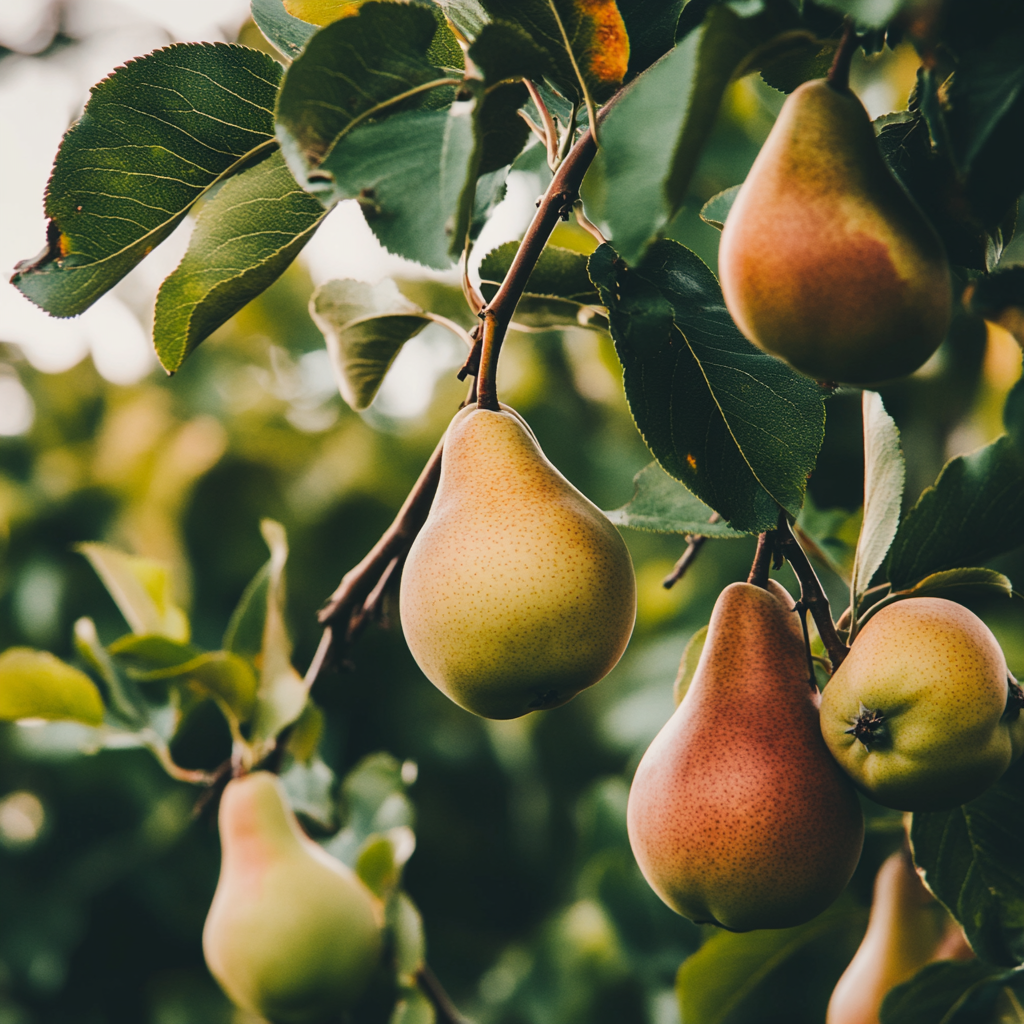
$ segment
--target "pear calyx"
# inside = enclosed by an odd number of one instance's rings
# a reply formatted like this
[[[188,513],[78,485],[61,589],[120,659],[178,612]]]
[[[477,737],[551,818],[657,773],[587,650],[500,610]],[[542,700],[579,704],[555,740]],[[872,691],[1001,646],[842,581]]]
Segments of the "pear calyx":
[[[844,731],[846,735],[851,735],[866,747],[877,744],[882,737],[882,726],[886,717],[879,709],[870,710],[861,703],[859,714],[852,722],[852,727]]]

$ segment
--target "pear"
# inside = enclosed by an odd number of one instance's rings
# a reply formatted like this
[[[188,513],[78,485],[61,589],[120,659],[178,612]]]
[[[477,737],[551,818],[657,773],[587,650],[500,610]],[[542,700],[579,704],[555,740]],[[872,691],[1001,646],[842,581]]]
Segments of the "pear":
[[[942,959],[967,959],[973,955],[958,924],[923,885],[907,852],[902,849],[889,856],[883,863],[876,877],[870,917],[866,933],[853,959],[835,987],[828,1006],[826,1024],[879,1024],[881,1003],[891,989],[913,977],[925,964]]]
[[[223,857],[220,876],[203,932],[203,948],[209,969],[227,994],[238,1006],[278,1024],[316,1024],[335,1020],[360,997],[380,959],[382,911],[379,902],[353,872],[305,836],[288,804],[278,777],[261,770],[231,781],[224,790],[218,815]]]
[[[402,626],[411,652],[426,676],[459,706],[488,719],[509,719],[561,705],[600,679],[617,663],[630,638],[636,611],[635,581],[629,551],[611,522],[548,461],[526,423],[512,410],[489,411],[473,404],[457,412],[446,433],[439,484],[430,512],[408,555],[401,582],[400,603]]]
[[[841,893],[857,864],[863,839],[863,819],[857,795],[821,741],[818,719],[819,692],[811,680],[799,617],[787,592],[772,580],[767,589],[739,582],[726,587],[716,603],[694,677],[680,705],[644,754],[631,786],[627,816],[630,844],[643,874],[661,899],[684,917],[736,931],[794,926],[815,917]]]
[[[850,652],[825,688],[821,712],[821,730],[832,754],[859,787],[878,803],[897,809],[915,811],[947,809],[973,799],[995,782],[1024,748],[1024,720],[1014,706],[1008,713],[1008,673],[1004,655],[990,629],[974,614],[955,602],[940,598],[919,597],[901,600],[878,611],[857,635]]]
[[[937,234],[885,165],[867,112],[852,91],[822,80],[803,83],[787,99],[726,219],[719,252],[719,269],[726,306],[742,333],[753,343],[816,380],[864,384],[890,379],[913,372],[930,357],[946,334],[951,314],[950,272],[944,248]]]

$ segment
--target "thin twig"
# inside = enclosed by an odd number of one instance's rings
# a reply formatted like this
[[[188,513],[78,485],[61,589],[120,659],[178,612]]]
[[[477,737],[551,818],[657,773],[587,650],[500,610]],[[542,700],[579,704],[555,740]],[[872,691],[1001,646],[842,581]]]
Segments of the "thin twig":
[[[574,211],[578,225],[593,236],[597,241],[599,245],[607,243],[607,239],[596,225],[586,217],[583,207],[582,201],[577,201],[574,205]]]
[[[676,563],[671,571],[662,581],[662,586],[666,589],[671,589],[685,574],[694,561],[708,539],[706,536],[687,536],[687,546],[682,555]],[[710,524],[718,522],[721,518],[718,512],[713,512],[708,521]]]
[[[789,562],[799,582],[801,591],[800,602],[811,614],[830,658],[834,670],[838,668],[850,650],[839,636],[831,616],[828,599],[812,566],[793,534],[787,519],[782,516],[776,533],[779,549]]]
[[[421,990],[431,1003],[436,1011],[437,1019],[440,1024],[469,1024],[468,1020],[459,1012],[436,976],[429,966],[425,962],[416,975],[417,982]]]
[[[549,167],[553,171],[557,168],[559,144],[557,128],[551,114],[536,85],[529,79],[522,80],[537,110],[542,122],[542,138],[545,143]]]

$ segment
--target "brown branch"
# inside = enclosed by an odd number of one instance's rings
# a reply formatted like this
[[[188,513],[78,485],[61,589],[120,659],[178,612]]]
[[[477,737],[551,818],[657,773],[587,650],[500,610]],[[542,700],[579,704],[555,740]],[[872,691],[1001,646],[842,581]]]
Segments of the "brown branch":
[[[858,38],[852,21],[848,16],[844,23],[844,32],[827,77],[827,82],[837,90],[845,92],[849,90],[849,76],[852,59],[858,44]]]
[[[697,535],[699,536],[687,536],[687,546],[682,555],[676,563],[671,571],[662,581],[662,586],[666,589],[671,589],[685,574],[695,560],[703,546],[709,538]],[[717,523],[721,518],[718,512],[713,512],[708,521],[710,523]]]
[[[838,668],[850,650],[839,636],[831,616],[828,599],[806,555],[794,536],[787,519],[782,515],[776,535],[779,549],[789,562],[800,584],[800,604],[811,613],[830,659],[834,670]]]
[[[759,534],[757,547],[747,582],[766,590],[769,578],[769,572],[775,551],[775,531],[767,531]]]
[[[460,1013],[429,966],[425,962],[416,975],[417,982],[421,990],[434,1007],[439,1024],[469,1024],[468,1020]]]

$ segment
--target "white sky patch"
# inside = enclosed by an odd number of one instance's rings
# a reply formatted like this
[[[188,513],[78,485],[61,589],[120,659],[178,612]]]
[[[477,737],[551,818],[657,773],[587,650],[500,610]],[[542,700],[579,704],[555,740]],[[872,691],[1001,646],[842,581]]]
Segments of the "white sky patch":
[[[4,372],[4,368],[0,366],[0,436],[10,437],[25,433],[31,428],[34,418],[34,405],[30,396],[17,376],[12,371]]]

